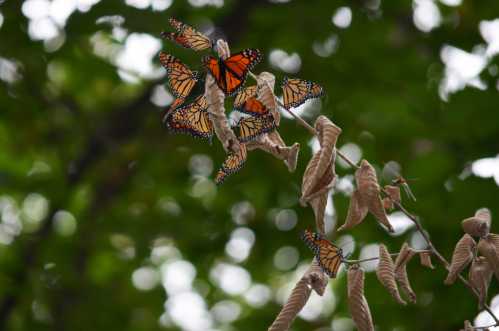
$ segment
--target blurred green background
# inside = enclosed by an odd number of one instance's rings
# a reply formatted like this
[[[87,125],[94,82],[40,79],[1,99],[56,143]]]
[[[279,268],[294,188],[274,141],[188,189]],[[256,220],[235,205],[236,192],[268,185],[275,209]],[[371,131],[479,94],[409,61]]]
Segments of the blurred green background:
[[[366,158],[375,165],[384,184],[398,171],[409,179],[418,203],[404,201],[408,208],[419,216],[437,246],[448,258],[462,233],[459,222],[484,206],[499,215],[499,125],[498,102],[499,2],[483,0],[346,1],[116,0],[1,0],[0,7],[0,330],[267,330],[290,290],[313,256],[299,239],[299,231],[313,226],[312,210],[298,206],[301,177],[314,145],[309,134],[292,120],[283,118],[279,131],[287,143],[300,142],[301,150],[297,172],[290,174],[282,162],[260,151],[250,152],[247,165],[218,188],[212,180],[225,155],[218,140],[211,145],[189,137],[169,135],[158,114],[173,100],[165,87],[165,71],[159,67],[156,54],[162,49],[175,55],[194,69],[201,70],[200,54],[160,40],[159,33],[169,28],[167,21],[171,15],[211,35],[227,38],[233,51],[255,46],[264,53],[264,60],[253,71],[273,71],[279,82],[285,75],[313,80],[323,85],[328,95],[320,101],[310,102],[296,111],[310,122],[323,113],[343,129],[338,146],[354,159]],[[419,303],[405,307],[397,305],[370,272],[366,278],[366,293],[378,330],[459,330],[464,319],[475,319],[478,314],[476,301],[463,285],[443,286],[445,273],[441,265],[435,270],[423,269],[414,259],[408,268]],[[353,331],[346,301],[345,272],[331,282],[323,299],[314,294],[291,330]],[[370,216],[362,225],[343,235],[329,234],[348,251],[355,245],[353,256],[375,254],[377,243],[383,242],[394,252],[406,241],[419,248],[422,240],[397,212],[391,216],[398,229],[397,236],[388,236]],[[328,208],[327,222],[330,231],[345,218],[352,186],[352,169],[339,165],[338,186]],[[490,299],[497,293],[497,284],[492,284]],[[476,322],[487,323],[486,313]],[[499,310],[497,299],[490,304]]]

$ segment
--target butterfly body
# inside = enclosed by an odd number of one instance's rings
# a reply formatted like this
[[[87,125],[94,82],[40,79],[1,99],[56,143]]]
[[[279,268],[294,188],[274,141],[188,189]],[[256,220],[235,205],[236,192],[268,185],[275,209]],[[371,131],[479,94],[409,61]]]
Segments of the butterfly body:
[[[323,270],[329,277],[334,278],[336,277],[338,270],[340,266],[343,261],[343,254],[342,249],[338,247],[326,239],[321,235],[317,233],[314,233],[306,229],[302,235],[302,238],[306,244],[313,252],[319,264]]]
[[[246,49],[241,52],[235,54],[225,59],[221,59],[210,56],[205,56],[202,61],[205,67],[214,78],[219,88],[228,96],[230,96],[238,92],[245,82],[248,73],[261,59],[261,54],[259,50],[255,49]]]

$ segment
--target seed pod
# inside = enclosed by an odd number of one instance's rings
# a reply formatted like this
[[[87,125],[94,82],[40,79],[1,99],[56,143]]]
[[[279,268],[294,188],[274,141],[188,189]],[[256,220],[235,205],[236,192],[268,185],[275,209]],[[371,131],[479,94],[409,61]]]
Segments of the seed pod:
[[[455,247],[453,254],[451,263],[449,267],[449,273],[444,283],[448,285],[454,283],[457,277],[467,266],[473,259],[476,248],[476,243],[473,239],[469,234],[465,234],[458,242]]]
[[[432,269],[436,268],[432,265],[431,254],[433,253],[429,252],[422,252],[420,253],[419,254],[420,260],[420,264],[425,267]]]
[[[390,294],[399,304],[406,305],[406,303],[400,296],[395,279],[395,267],[391,257],[385,245],[381,244],[379,247],[379,263],[376,272],[377,277],[383,286],[387,289]]]
[[[491,221],[491,215],[489,209],[485,208],[480,208],[482,209],[477,210],[474,216],[466,219],[462,221],[462,227],[464,231],[472,236],[479,237],[484,237],[488,235],[490,231]]]
[[[488,262],[485,257],[479,256],[474,259],[470,268],[469,275],[469,280],[471,285],[475,288],[478,293],[479,299],[479,306],[481,310],[486,303],[488,290],[491,281],[492,275],[492,271]]]
[[[493,271],[495,275],[496,279],[498,279],[499,281],[499,260],[498,251],[497,251],[495,246],[493,240],[492,240],[488,238],[482,238],[479,240],[478,247],[478,251],[486,258],[489,263],[490,267]]]
[[[359,331],[374,331],[374,326],[370,310],[366,299],[364,295],[364,271],[357,266],[354,266],[349,268],[347,275],[348,289],[348,297],[349,309],[353,320],[356,326]]]
[[[357,186],[362,201],[367,205],[369,212],[371,212],[379,222],[385,226],[389,232],[394,232],[393,228],[390,224],[380,197],[380,189],[375,170],[369,162],[364,159],[360,164],[360,168],[356,171],[355,175]]]
[[[395,262],[395,278],[399,285],[402,290],[408,298],[411,303],[416,303],[416,295],[411,286],[408,277],[406,266],[410,260],[415,254],[414,250],[411,249],[407,243],[404,243],[399,253]]]
[[[357,190],[353,192],[350,201],[350,203],[345,223],[336,230],[339,231],[350,229],[359,224],[362,223],[368,212],[368,209],[361,199],[358,191]]]

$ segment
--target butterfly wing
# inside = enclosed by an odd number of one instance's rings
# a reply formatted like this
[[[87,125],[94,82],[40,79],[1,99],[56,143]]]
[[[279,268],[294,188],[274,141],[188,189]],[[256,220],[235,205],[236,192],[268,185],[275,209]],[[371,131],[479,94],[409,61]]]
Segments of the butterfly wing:
[[[237,109],[238,111],[254,116],[261,116],[266,115],[270,112],[269,111],[262,102],[253,97],[250,97],[244,102],[242,106]]]
[[[300,79],[293,78],[289,78],[285,77],[281,85],[283,92],[283,99],[284,107],[287,109],[300,106],[302,104],[307,100],[311,98],[315,98],[319,97],[323,95],[323,90],[321,86],[315,83],[308,81]]]
[[[240,170],[243,166],[246,161],[247,157],[247,150],[245,144],[240,144],[240,149],[238,153],[231,153],[226,159],[223,163],[216,176],[215,181],[218,186],[223,183],[226,177]]]
[[[225,92],[226,88],[226,82],[224,74],[224,69],[220,64],[219,60],[212,56],[207,56],[203,57],[202,62],[204,66],[214,78],[218,86],[221,90]]]
[[[236,96],[234,102],[234,108],[237,109],[241,108],[246,100],[251,97],[255,96],[257,91],[257,87],[256,85],[252,85],[241,90]]]
[[[302,238],[310,249],[313,251],[319,264],[323,270],[329,277],[334,278],[336,277],[339,268],[343,260],[342,250],[333,244],[329,241],[323,238],[320,234],[314,233],[306,229],[302,235]]]
[[[174,132],[185,133],[197,138],[201,138],[211,140],[213,133],[213,126],[209,117],[207,110],[208,105],[205,97],[201,95],[192,103],[177,109],[170,116],[166,118],[166,122],[169,129]]]
[[[204,50],[212,47],[212,41],[208,37],[201,33],[196,30],[192,27],[173,18],[170,18],[169,21],[170,25],[176,30],[177,30],[177,34],[163,33],[162,36],[177,43],[183,47],[192,49],[196,51]]]
[[[261,135],[273,131],[276,127],[276,125],[272,114],[267,114],[267,115],[242,118],[237,122],[236,128],[239,132],[238,139],[243,142],[247,142],[255,139]]]
[[[224,79],[226,80],[226,87],[224,91],[227,95],[232,95],[238,91],[244,83],[246,79],[248,73],[261,59],[261,52],[257,49],[246,49],[229,57],[221,62],[225,68],[225,75]]]
[[[198,80],[197,72],[192,71],[178,59],[172,55],[164,52],[160,52],[159,56],[161,64],[167,71],[169,81],[169,85],[171,89],[173,94],[178,98],[187,98]]]

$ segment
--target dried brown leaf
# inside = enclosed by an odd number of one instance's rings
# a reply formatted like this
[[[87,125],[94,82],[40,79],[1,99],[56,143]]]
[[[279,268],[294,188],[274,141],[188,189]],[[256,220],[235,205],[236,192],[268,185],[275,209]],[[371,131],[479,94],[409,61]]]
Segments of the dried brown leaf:
[[[319,182],[316,183],[316,187],[310,190],[308,196],[305,196],[303,190],[310,185],[310,181],[312,181],[312,177],[316,174],[316,170],[321,156],[320,153],[315,153],[309,163],[303,175],[302,190],[302,195],[299,202],[303,205],[307,204],[307,203],[311,205],[314,211],[317,227],[320,233],[324,233],[324,221],[325,209],[327,202],[327,197],[329,190],[334,186],[335,177],[331,166],[322,176]]]
[[[215,82],[214,78],[210,75],[207,75],[205,85],[205,95],[208,105],[208,110],[209,116],[213,124],[215,130],[215,134],[222,144],[226,152],[238,153],[240,148],[239,142],[236,136],[230,127],[228,120],[225,114],[224,100],[225,96],[223,92],[219,88]]]
[[[357,184],[357,188],[360,194],[360,197],[363,202],[368,208],[369,212],[371,212],[379,222],[385,226],[389,232],[394,232],[393,228],[390,224],[381,200],[380,193],[380,189],[375,170],[368,161],[364,159],[360,164],[360,168],[356,171],[355,176]]]
[[[277,98],[274,93],[275,80],[275,76],[268,72],[261,72],[257,77],[257,99],[261,101],[265,106],[272,113],[275,122],[278,127],[280,123],[280,114],[278,110]]]
[[[489,263],[490,267],[493,271],[497,280],[499,280],[499,259],[498,252],[496,249],[494,241],[488,237],[486,238],[482,238],[480,239],[477,247],[479,252],[486,258]]]
[[[464,231],[472,236],[479,237],[484,237],[488,235],[490,231],[491,221],[491,217],[490,210],[486,208],[482,208],[477,210],[474,216],[466,219],[462,221],[462,226]]]
[[[493,243],[496,248],[496,252],[497,250],[499,253],[499,236],[498,234],[490,233],[487,237],[489,241]]]
[[[387,289],[390,294],[399,304],[406,305],[406,302],[401,298],[395,279],[395,266],[389,253],[385,245],[381,244],[379,247],[379,263],[376,272],[377,277],[383,286]]]
[[[383,204],[383,208],[386,210],[390,210],[394,208],[394,205],[392,200],[388,197],[384,197],[382,200]]]
[[[491,280],[493,271],[492,270],[489,263],[485,257],[479,256],[474,259],[470,268],[469,273],[469,280],[470,284],[474,287],[478,294],[479,300],[479,306],[481,310],[486,303],[488,290]]]
[[[475,254],[476,247],[476,243],[472,237],[468,234],[465,234],[458,242],[455,247],[452,258],[451,263],[449,267],[449,273],[444,283],[448,285],[454,283],[458,275],[466,268],[468,264],[472,261]]]
[[[474,328],[470,322],[471,321],[466,320],[464,323],[464,331],[474,331]]]
[[[287,147],[277,131],[275,130],[271,132],[260,136],[256,139],[247,143],[247,147],[249,151],[256,149],[259,149],[271,154],[278,159],[283,160],[287,167],[290,172],[294,172],[296,168],[298,156],[300,149],[300,143],[295,143],[291,146]]]
[[[368,207],[364,204],[362,199],[361,199],[359,191],[355,190],[353,193],[350,200],[350,204],[345,222],[341,227],[339,227],[337,231],[340,231],[350,229],[359,224],[364,220],[368,212]]]
[[[399,285],[402,290],[408,298],[411,303],[416,303],[416,295],[412,288],[408,278],[407,270],[406,265],[415,254],[414,250],[406,243],[404,243],[399,253],[395,262],[395,278]]]
[[[420,252],[419,254],[420,260],[420,264],[425,267],[432,269],[436,268],[433,266],[431,258],[432,253],[430,252]]]
[[[324,176],[327,172],[332,171],[333,177],[337,176],[334,169],[335,161],[335,157],[336,153],[335,148],[336,142],[338,137],[342,130],[338,127],[326,117],[321,115],[317,119],[315,123],[315,127],[320,145],[320,150],[316,153],[319,154],[316,166],[312,168],[307,177],[303,179],[302,190],[302,197],[306,197],[312,193],[317,188],[317,184],[322,181]]]
[[[349,268],[347,275],[348,289],[348,297],[349,309],[353,320],[356,326],[359,331],[374,331],[374,326],[370,310],[366,299],[364,295],[364,274],[363,270],[355,266]]]
[[[220,58],[225,60],[226,59],[229,57],[230,57],[230,49],[228,44],[225,40],[221,39],[218,39],[216,43],[216,50]]]

